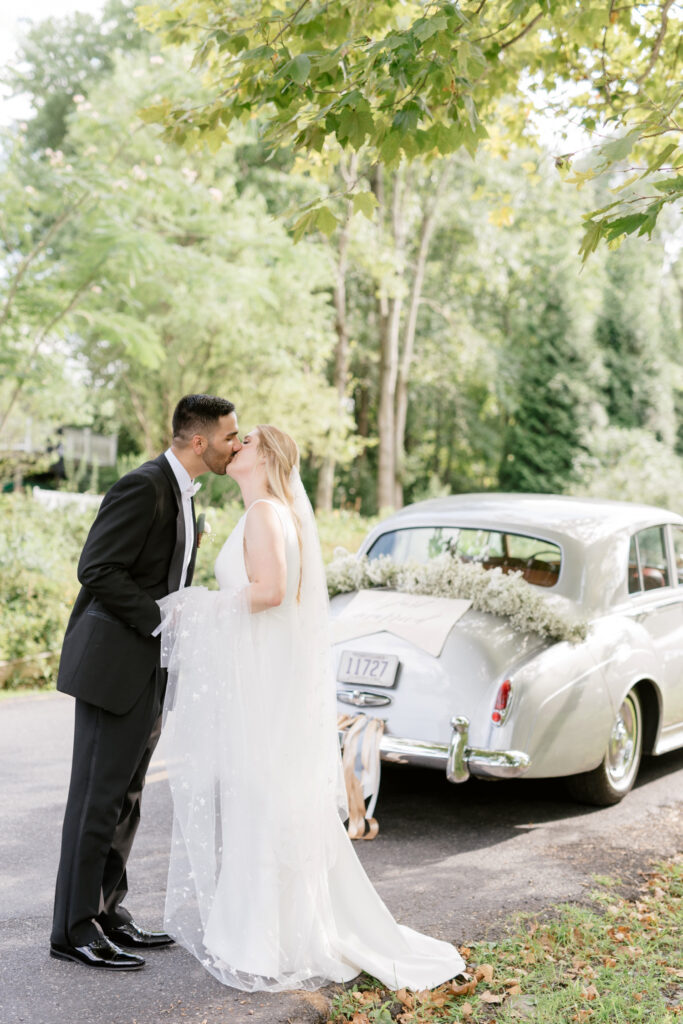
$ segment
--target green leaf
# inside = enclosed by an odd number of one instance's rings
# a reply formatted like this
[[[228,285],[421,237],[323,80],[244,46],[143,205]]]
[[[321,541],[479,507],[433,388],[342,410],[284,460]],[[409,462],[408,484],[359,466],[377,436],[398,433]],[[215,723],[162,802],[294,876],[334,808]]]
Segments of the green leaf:
[[[317,220],[318,209],[314,209],[308,211],[301,216],[295,223],[292,230],[293,236],[293,241],[296,243],[300,241],[304,234],[313,229]]]
[[[669,143],[648,165],[648,172],[653,172],[657,170],[665,163],[668,158],[679,146],[675,143]]]
[[[391,168],[397,164],[400,158],[401,144],[401,135],[396,131],[389,131],[380,145],[379,150],[381,160],[386,166]]]
[[[171,105],[169,101],[163,101],[165,102],[145,107],[138,112],[138,116],[146,123],[158,123],[164,121],[170,111]]]
[[[291,69],[288,75],[298,84],[303,84],[308,77],[310,71],[311,65],[310,59],[304,54],[299,54],[291,63]]]
[[[417,126],[419,115],[419,108],[414,104],[409,104],[397,111],[394,116],[392,123],[393,126],[403,132],[412,132]]]
[[[621,235],[634,233],[646,222],[648,218],[646,214],[638,213],[640,214],[632,214],[607,222],[605,231],[605,235],[608,240],[614,239]]]
[[[638,137],[639,132],[631,132],[619,139],[601,146],[600,153],[610,162],[615,162],[619,160],[624,159],[629,155]]]
[[[679,175],[673,178],[663,179],[654,182],[654,187],[659,191],[667,193],[683,193],[683,175]]]
[[[595,251],[604,232],[606,221],[589,221],[579,249],[579,253],[582,257],[582,262],[585,262],[589,255]]]
[[[330,237],[338,226],[339,223],[337,219],[332,213],[329,208],[325,206],[321,206],[317,211],[316,222],[315,220],[316,227],[328,237]]]
[[[230,53],[236,55],[247,49],[251,43],[247,35],[241,34],[231,36],[225,45],[221,44],[221,48],[227,48]]]
[[[278,70],[275,76],[277,78],[286,78],[300,85],[304,84],[310,71],[311,65],[310,59],[304,54],[301,54],[282,65]]]
[[[220,129],[214,129],[203,134],[203,139],[212,154],[215,154],[220,149],[226,138],[225,132]]]
[[[242,53],[242,60],[249,63],[252,63],[268,59],[275,54],[275,50],[271,47],[267,45],[262,45],[251,50]]]
[[[422,43],[438,32],[447,28],[447,21],[444,15],[438,15],[431,18],[423,18],[418,20],[413,26],[412,32]]]
[[[354,213],[361,212],[369,219],[372,220],[374,211],[378,204],[376,196],[371,192],[361,192],[353,195],[353,205]]]
[[[366,110],[354,110],[348,107],[343,110],[340,118],[340,122],[337,134],[338,139],[342,142],[346,140],[357,150],[362,146],[366,136],[371,133],[374,127],[374,121],[371,113]]]

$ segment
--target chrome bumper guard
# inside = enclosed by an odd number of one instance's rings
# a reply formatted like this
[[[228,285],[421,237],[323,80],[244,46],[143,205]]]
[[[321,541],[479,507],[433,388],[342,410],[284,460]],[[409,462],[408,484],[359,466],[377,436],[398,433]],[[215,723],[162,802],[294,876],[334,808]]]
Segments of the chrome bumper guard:
[[[530,756],[520,751],[495,751],[473,748],[468,745],[469,719],[462,717],[454,717],[451,722],[453,732],[449,746],[425,741],[399,738],[384,734],[380,743],[380,753],[383,760],[429,767],[445,767],[447,779],[454,783],[464,782],[472,775],[479,777],[509,779],[523,775],[531,765]]]

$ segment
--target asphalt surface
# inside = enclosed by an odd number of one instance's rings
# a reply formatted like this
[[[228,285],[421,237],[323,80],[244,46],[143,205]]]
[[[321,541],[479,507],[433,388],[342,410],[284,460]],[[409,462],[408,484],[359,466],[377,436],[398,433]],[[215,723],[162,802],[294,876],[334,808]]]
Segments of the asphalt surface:
[[[561,901],[586,901],[596,874],[620,878],[625,888],[634,887],[649,863],[683,849],[683,751],[645,761],[637,787],[621,805],[598,810],[571,803],[557,782],[470,783],[452,787],[435,771],[385,766],[377,812],[381,831],[376,841],[356,843],[357,852],[385,902],[401,922],[457,943],[497,938],[516,909],[544,911]],[[62,815],[68,782],[73,716],[73,700],[57,694],[8,698],[0,703],[0,775],[3,795],[0,816],[0,1024],[225,1024],[315,1024],[326,1019],[326,998],[332,990],[312,994],[248,995],[224,988],[178,947],[149,952],[144,970],[117,976],[50,959],[47,951]],[[141,824],[129,867],[130,896],[126,904],[140,924],[161,927],[170,829],[170,799],[164,771],[163,740],[148,777]]]

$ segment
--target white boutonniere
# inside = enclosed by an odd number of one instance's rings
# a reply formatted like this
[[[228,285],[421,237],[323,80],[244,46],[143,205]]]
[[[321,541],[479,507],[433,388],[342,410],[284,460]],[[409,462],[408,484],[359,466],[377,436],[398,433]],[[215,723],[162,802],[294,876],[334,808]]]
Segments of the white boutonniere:
[[[212,532],[210,525],[206,519],[205,514],[201,513],[197,519],[197,546],[199,549],[204,535],[210,536]]]

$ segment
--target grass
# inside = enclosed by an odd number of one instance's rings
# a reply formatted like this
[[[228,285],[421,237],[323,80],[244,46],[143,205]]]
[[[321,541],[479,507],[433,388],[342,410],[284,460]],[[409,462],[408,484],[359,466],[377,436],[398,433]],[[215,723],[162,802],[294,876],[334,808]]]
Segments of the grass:
[[[683,856],[659,865],[644,877],[636,898],[620,895],[620,882],[601,877],[588,907],[562,904],[551,916],[537,917],[522,915],[514,919],[499,942],[460,947],[468,965],[466,980],[448,983],[431,992],[388,991],[372,978],[339,994],[333,999],[329,1024],[471,1024],[575,1024],[674,1024],[683,1019]]]
[[[44,694],[57,692],[54,682],[51,683],[39,686],[35,684],[21,685],[14,686],[11,688],[0,688],[0,702],[11,698],[23,696],[39,696]]]

